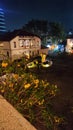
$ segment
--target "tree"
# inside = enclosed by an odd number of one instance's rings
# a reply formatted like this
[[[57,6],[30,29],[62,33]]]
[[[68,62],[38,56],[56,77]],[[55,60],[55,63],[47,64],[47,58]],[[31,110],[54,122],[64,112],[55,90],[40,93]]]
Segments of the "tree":
[[[42,36],[42,35],[46,34],[48,30],[48,21],[44,20],[32,20],[28,22],[23,28],[24,29],[34,33],[40,36],[41,38]]]
[[[49,24],[50,30],[50,34],[53,38],[55,40],[64,40],[65,38],[65,31],[63,26],[62,25],[62,24],[55,22],[50,22]]]
[[[57,22],[49,22],[46,20],[32,20],[30,21],[24,26],[23,26],[22,30],[24,30],[28,31],[37,35],[41,38],[42,41],[42,45],[43,43],[45,45],[47,41],[47,39],[50,39],[50,36],[53,43],[58,43],[59,41],[63,41],[65,38],[65,31],[63,26],[61,26],[63,25]]]

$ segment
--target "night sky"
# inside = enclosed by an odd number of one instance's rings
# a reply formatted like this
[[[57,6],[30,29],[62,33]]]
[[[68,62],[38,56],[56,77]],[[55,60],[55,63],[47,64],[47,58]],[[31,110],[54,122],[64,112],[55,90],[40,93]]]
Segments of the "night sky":
[[[73,29],[73,0],[0,0],[0,8],[4,8],[3,9],[5,13],[6,25],[8,30],[11,30],[20,28],[24,25],[30,20],[34,19],[43,20],[48,20],[50,22],[56,22],[54,21],[62,23],[67,30],[72,29]]]

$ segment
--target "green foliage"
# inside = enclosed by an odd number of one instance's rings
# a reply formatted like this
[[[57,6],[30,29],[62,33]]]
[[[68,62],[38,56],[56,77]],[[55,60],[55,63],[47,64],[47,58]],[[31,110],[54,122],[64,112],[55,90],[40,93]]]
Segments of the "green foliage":
[[[55,22],[51,22],[49,23],[50,27],[50,33],[54,40],[59,40],[57,39],[61,40],[60,39],[64,40],[65,38],[65,31],[63,25],[59,23]]]
[[[66,36],[65,28],[64,27],[61,23],[57,22],[49,22],[46,20],[32,20],[28,22],[22,29],[23,30],[25,30],[35,34],[41,37],[42,43],[43,44],[44,44],[45,46],[47,37],[49,40],[49,37],[52,37],[52,42],[54,43],[58,43],[58,41],[63,40],[61,41],[65,40]]]
[[[44,20],[32,20],[28,22],[23,28],[23,30],[27,30],[28,32],[28,29],[30,33],[31,32],[40,36],[41,36],[43,32],[43,34],[47,33],[48,29],[48,21]]]
[[[35,125],[36,123],[36,122],[41,124],[45,126],[45,127],[51,129],[49,130],[53,130],[54,124],[61,123],[61,121],[58,115],[56,120],[54,112],[52,105],[52,100],[57,94],[58,90],[57,85],[52,85],[46,81],[40,79],[39,80],[37,76],[30,72],[26,73],[26,69],[25,64],[29,61],[25,61],[25,63],[23,59],[20,61],[15,61],[11,63],[7,61],[3,62],[3,64],[0,64],[1,69],[0,70],[2,69],[3,73],[5,73],[5,75],[4,77],[0,77],[0,94],[2,94],[17,110],[22,113],[24,117],[28,119],[31,123]]]

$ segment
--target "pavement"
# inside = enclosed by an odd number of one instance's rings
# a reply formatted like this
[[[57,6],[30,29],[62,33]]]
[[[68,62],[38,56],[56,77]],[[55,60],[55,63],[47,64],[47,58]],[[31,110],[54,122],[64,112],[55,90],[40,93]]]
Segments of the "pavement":
[[[30,124],[31,123],[27,121],[14,107],[10,104],[0,95],[0,130],[37,130],[34,126]]]

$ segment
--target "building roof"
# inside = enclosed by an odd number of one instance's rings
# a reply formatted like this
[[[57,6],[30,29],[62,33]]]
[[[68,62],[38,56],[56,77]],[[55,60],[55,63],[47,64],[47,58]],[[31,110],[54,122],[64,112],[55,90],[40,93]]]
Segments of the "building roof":
[[[36,35],[29,32],[24,31],[20,30],[15,30],[12,32],[8,32],[3,35],[0,35],[0,41],[9,41],[13,39],[14,37],[19,36],[35,36],[40,37]]]

